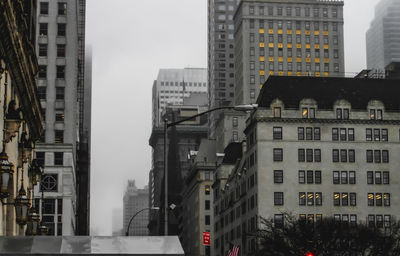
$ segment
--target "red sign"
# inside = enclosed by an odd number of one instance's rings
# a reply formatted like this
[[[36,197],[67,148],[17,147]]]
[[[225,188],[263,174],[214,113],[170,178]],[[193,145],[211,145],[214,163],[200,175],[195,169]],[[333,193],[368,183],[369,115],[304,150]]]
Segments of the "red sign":
[[[203,245],[210,245],[210,232],[203,232]]]

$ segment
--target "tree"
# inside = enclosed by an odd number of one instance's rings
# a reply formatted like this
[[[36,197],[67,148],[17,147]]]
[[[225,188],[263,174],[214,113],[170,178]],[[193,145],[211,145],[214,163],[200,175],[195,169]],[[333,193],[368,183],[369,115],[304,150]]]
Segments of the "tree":
[[[285,213],[285,223],[283,227],[277,227],[272,219],[267,219],[261,218],[262,228],[255,233],[259,243],[258,250],[253,254],[256,256],[260,255],[265,256],[271,255],[278,256],[301,256],[305,255],[326,256],[334,256],[338,255],[343,256],[375,256],[400,255],[400,232],[399,224],[395,223],[386,228],[370,228],[362,223],[354,225],[348,223],[341,223],[331,218],[325,218],[315,223],[304,220],[300,220],[289,214]]]

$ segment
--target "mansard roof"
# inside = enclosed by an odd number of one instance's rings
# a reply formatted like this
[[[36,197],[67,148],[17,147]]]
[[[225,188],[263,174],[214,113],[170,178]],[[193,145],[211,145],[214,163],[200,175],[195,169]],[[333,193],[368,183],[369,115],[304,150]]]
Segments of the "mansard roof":
[[[285,109],[298,109],[301,100],[307,98],[314,99],[317,103],[319,109],[324,109],[328,110],[333,109],[335,101],[343,99],[351,103],[351,109],[366,110],[369,102],[372,100],[378,100],[383,103],[386,111],[400,111],[400,80],[380,79],[346,78],[296,77],[270,76],[264,84],[257,101],[259,107],[269,108],[273,100],[278,99],[283,102]]]

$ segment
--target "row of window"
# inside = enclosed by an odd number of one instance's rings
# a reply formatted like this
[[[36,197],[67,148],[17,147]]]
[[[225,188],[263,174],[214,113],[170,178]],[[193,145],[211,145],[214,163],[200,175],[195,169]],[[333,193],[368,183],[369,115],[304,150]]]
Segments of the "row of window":
[[[332,141],[355,141],[355,133],[354,128],[332,128]],[[321,132],[319,127],[298,127],[298,140],[321,140]],[[366,128],[366,141],[388,141],[388,129],[378,129]],[[281,127],[273,127],[273,140],[282,140],[283,138],[282,134],[283,128]],[[315,109],[311,108],[312,109],[304,109],[303,114],[313,115]]]
[[[322,184],[322,176],[320,170],[312,171],[314,170],[298,170],[298,180],[299,184]],[[356,184],[356,171],[333,171],[333,184]],[[390,175],[388,171],[380,172],[382,171],[375,171],[375,176],[373,171],[367,171],[367,184],[382,184],[386,185],[390,184]],[[283,183],[283,170],[274,170],[273,175],[274,183],[278,184]]]
[[[303,67],[302,60],[300,60],[300,61],[296,63],[296,72],[301,72],[303,71]],[[288,73],[289,72],[293,72],[294,70],[293,63],[289,61],[286,65]],[[269,62],[269,70],[270,72],[274,72],[276,70],[276,66],[273,62]],[[284,63],[282,62],[278,62],[277,69],[278,71],[283,72],[284,70]],[[314,66],[314,71],[317,72],[321,72],[321,66],[319,63],[315,63]],[[312,72],[311,67],[311,63],[306,63],[305,67],[305,71],[309,73]],[[249,76],[250,84],[256,84],[256,79],[255,81],[256,76],[255,75],[251,75]],[[323,66],[324,72],[329,72],[329,63],[324,63]],[[339,67],[340,67],[338,63],[334,63],[334,70],[335,72],[339,72]],[[264,75],[259,75],[261,76],[260,77],[260,83],[263,83],[265,80]],[[263,69],[259,72],[262,74],[264,72],[265,75],[265,71],[264,69]],[[289,74],[287,75],[291,75],[293,74]],[[284,74],[279,74],[282,75]]]
[[[62,152],[54,152],[54,165],[63,165],[64,153]],[[45,165],[45,152],[36,152],[36,158],[39,164],[43,166]]]
[[[65,79],[65,65],[56,65],[56,78],[59,79]],[[45,65],[40,65],[39,67],[38,78],[41,79],[47,79],[47,66]]]
[[[184,87],[182,86],[195,87],[206,87],[207,85],[207,83],[195,82],[185,82],[183,86],[183,82],[161,81],[160,85],[163,86],[177,86]],[[162,90],[161,92],[163,92]],[[166,92],[168,92],[167,90]],[[178,92],[177,90],[176,92]]]
[[[326,35],[329,30],[329,22],[322,22],[322,27],[320,21],[313,21],[315,22],[307,21],[297,21],[293,22],[292,20],[282,21],[284,20],[279,20],[275,21],[271,20],[267,20],[258,19],[259,29],[259,33],[262,34],[264,33],[265,23],[268,23],[269,34],[273,34],[275,32],[274,29],[277,28],[278,30],[278,34],[283,34],[285,28],[287,34],[291,33],[292,29],[296,29],[296,34],[301,32],[302,28],[303,28],[302,24],[304,24],[304,28],[307,34],[311,34],[310,30],[313,29],[315,35],[319,34],[319,30],[322,29]],[[338,30],[338,22],[331,22],[332,31],[337,32]],[[249,29],[255,29],[255,20],[250,18],[249,23]],[[313,25],[313,27],[310,26]]]
[[[39,57],[47,57],[48,55],[48,44],[39,44],[39,49],[38,53]],[[66,45],[64,44],[58,44],[56,45],[57,49],[57,57],[65,57],[66,55]]]
[[[329,37],[327,36],[314,35],[314,36],[309,35],[305,35],[304,37],[301,35],[297,35],[293,36],[292,34],[289,34],[285,36],[279,33],[276,37],[274,34],[267,35],[269,36],[264,36],[264,34],[258,34],[258,39],[257,43],[264,43],[268,38],[268,43],[275,43],[277,39],[277,43],[281,43],[292,44],[293,42],[293,38],[295,38],[295,43],[300,45],[303,41],[307,44],[311,44],[311,40],[312,41],[314,45],[319,45],[321,42],[321,38],[324,45],[328,45],[329,43]],[[255,43],[256,41],[256,34],[254,33],[250,33],[249,36],[249,42],[251,43]],[[333,35],[332,40],[333,45],[338,45],[339,41],[339,40],[338,36],[334,36]],[[315,46],[316,50],[320,51],[319,50],[319,46]],[[287,45],[286,45],[288,49],[291,49],[291,46]],[[283,44],[278,48],[282,49],[283,48]],[[284,42],[284,37],[286,37],[286,42]],[[297,45],[296,46],[296,48],[300,48]]]
[[[285,49],[281,47],[277,49],[269,46],[268,50],[270,70],[272,70],[270,66],[274,64],[274,61],[279,60],[278,64],[283,62],[283,58],[274,59],[273,57],[276,56],[276,51],[278,57],[283,57],[286,51],[286,55],[288,64],[293,62],[292,57],[302,58],[304,56],[307,63],[311,62],[311,57],[315,58],[314,60],[316,67],[319,66],[319,62],[324,61],[329,61],[330,54],[328,49],[324,49],[322,54],[320,49],[316,49],[312,50],[307,48],[303,51],[299,44],[299,46],[295,51],[295,56],[293,52],[294,50],[290,47]],[[265,70],[265,63],[263,57],[266,51],[264,47],[260,47],[258,52],[261,57],[259,64],[259,70]],[[335,59],[339,58],[339,50],[334,48],[333,53],[334,60]],[[250,46],[250,56],[255,56],[255,48]],[[250,60],[250,70],[255,70],[255,62]],[[304,60],[297,60],[296,58],[296,62],[301,62]],[[325,60],[319,60],[322,56]],[[311,53],[315,53],[312,57]]]
[[[293,16],[293,15],[298,17],[302,16],[311,17],[311,13],[313,14],[312,17],[320,17],[321,13],[323,17],[327,18],[329,17],[334,18],[338,18],[338,8],[320,8],[316,7],[312,8],[306,7],[305,8],[299,7],[289,7],[289,6],[285,8],[280,6],[276,7],[277,6],[268,6],[266,11],[264,10],[264,6],[258,6],[258,7],[251,5],[249,7],[249,15],[255,15],[258,9],[258,15],[262,15],[275,16],[273,15],[282,16]]]
[[[57,36],[61,37],[65,37],[66,35],[66,23],[57,23]],[[39,35],[43,37],[44,36],[48,36],[48,23],[39,23]]]
[[[347,108],[336,108],[336,119],[343,120],[348,120],[349,118],[349,109]],[[381,109],[370,109],[370,115],[369,113],[370,120],[383,120],[383,110]],[[315,118],[316,109],[314,108],[301,108],[302,118]],[[273,111],[274,115],[274,118],[281,118],[281,107],[274,107]]]
[[[58,2],[57,14],[60,15],[66,15],[67,13],[67,3],[65,2]],[[49,15],[49,2],[40,2],[40,15]]]
[[[356,194],[355,192],[333,192],[333,206],[357,206]],[[322,192],[299,192],[299,206],[322,206]],[[368,206],[390,206],[390,193],[368,193],[367,202]],[[284,192],[274,192],[274,206],[280,206],[284,205]]]
[[[47,87],[45,86],[39,86],[37,87],[38,91],[38,95],[39,99],[44,100],[46,100],[47,96]],[[65,88],[63,87],[56,87],[56,100],[64,100],[65,98]]]
[[[332,162],[344,162],[355,163],[355,149],[332,149]],[[298,149],[298,162],[321,162],[321,149]],[[366,157],[367,163],[389,163],[389,150],[366,150]],[[273,148],[273,161],[278,162],[283,161],[283,148]]]
[[[391,215],[381,215],[368,215],[367,220],[368,226],[371,228],[389,228],[391,225]],[[357,215],[353,214],[333,214],[333,218],[336,222],[344,224],[357,225]],[[274,223],[275,227],[279,228],[283,228],[284,224],[284,214],[274,214]],[[314,223],[314,214],[299,214],[299,220],[310,223]],[[315,214],[315,222],[322,221],[322,214]]]

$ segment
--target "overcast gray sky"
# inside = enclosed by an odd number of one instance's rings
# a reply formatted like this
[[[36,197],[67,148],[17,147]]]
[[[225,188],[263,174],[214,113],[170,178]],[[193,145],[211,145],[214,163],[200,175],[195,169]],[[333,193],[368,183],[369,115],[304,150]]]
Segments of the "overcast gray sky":
[[[128,179],[135,179],[138,187],[142,187],[147,184],[149,171],[151,166],[151,149],[148,145],[148,140],[151,133],[151,88],[160,68],[207,67],[207,0],[87,0],[87,15],[86,40],[93,48],[92,158],[91,181],[91,221],[92,235],[111,235],[112,208],[121,208],[123,193]],[[379,0],[345,0],[345,46],[346,72],[357,72],[366,67],[365,48],[365,33],[373,17],[374,7]]]

